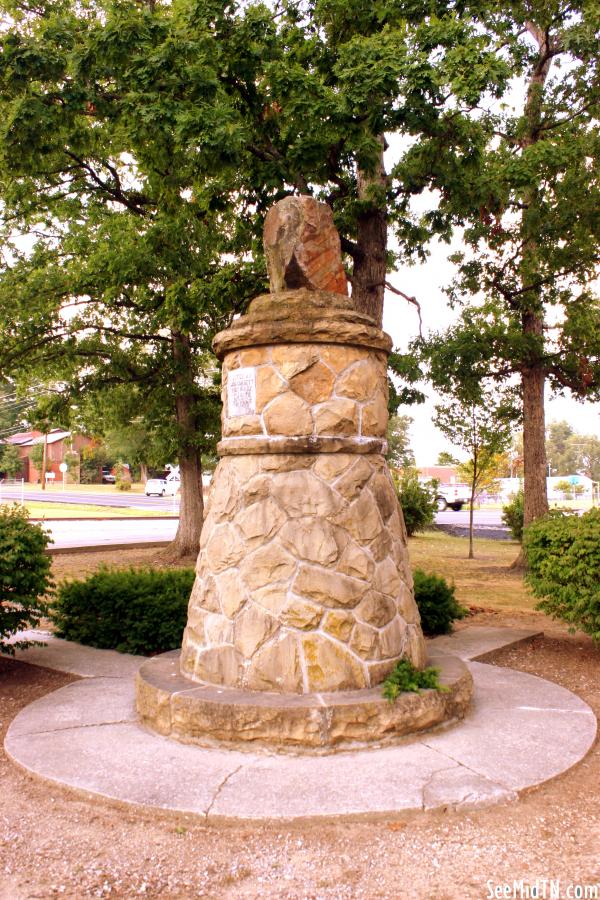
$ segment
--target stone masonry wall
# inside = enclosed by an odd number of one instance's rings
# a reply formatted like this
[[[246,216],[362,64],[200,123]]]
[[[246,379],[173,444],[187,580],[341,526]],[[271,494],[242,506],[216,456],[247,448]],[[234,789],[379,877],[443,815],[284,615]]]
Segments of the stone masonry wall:
[[[402,514],[382,452],[387,426],[387,337],[367,318],[349,309],[350,299],[321,292],[294,291],[289,294],[256,298],[248,314],[214,339],[223,363],[223,407],[221,455],[209,496],[181,656],[181,673],[189,679],[248,690],[302,693],[363,689],[380,683],[400,657],[408,657],[418,668],[425,664],[424,643],[413,593]]]
[[[424,646],[412,589],[403,522],[389,472],[381,455],[332,454],[229,456],[219,461],[205,525],[182,651],[182,673],[193,679],[252,689],[303,693],[362,688],[379,683],[400,656],[407,656],[418,666],[425,664]]]
[[[223,398],[222,432],[224,438],[247,436],[304,436],[385,437],[387,422],[387,353],[363,348],[330,344],[283,345],[250,348],[227,354],[223,364]],[[255,414],[230,415],[228,383],[234,370],[244,370],[255,382]]]

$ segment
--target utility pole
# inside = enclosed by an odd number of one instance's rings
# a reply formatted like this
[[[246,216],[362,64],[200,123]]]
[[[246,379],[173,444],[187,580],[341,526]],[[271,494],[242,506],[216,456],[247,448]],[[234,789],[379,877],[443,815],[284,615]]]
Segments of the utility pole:
[[[46,477],[45,479],[47,464],[48,436],[47,429],[44,434],[43,453],[42,460],[41,483],[41,489],[44,490],[46,489]]]

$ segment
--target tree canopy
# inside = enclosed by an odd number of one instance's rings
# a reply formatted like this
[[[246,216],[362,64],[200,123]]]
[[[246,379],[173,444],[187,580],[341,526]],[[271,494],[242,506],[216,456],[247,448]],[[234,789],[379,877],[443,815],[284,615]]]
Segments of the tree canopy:
[[[194,553],[202,515],[200,452],[213,440],[219,376],[209,352],[211,337],[265,285],[259,234],[263,213],[275,199],[294,191],[313,193],[331,205],[341,235],[356,306],[381,319],[387,273],[396,263],[387,246],[388,227],[395,229],[402,255],[424,255],[426,237],[434,231],[448,235],[454,212],[436,211],[421,223],[411,214],[410,199],[435,181],[453,193],[477,163],[483,132],[472,112],[486,90],[499,96],[511,72],[491,38],[461,6],[433,1],[426,7],[380,0],[368,5],[356,0],[286,0],[274,11],[265,4],[207,0],[129,3],[118,0],[40,0],[35,4],[12,0],[1,3],[0,104],[0,185],[4,247],[0,272],[0,313],[7,324],[0,368],[24,382],[40,378],[57,390],[44,415],[66,421],[81,415],[81,399],[117,389],[122,424],[132,403],[155,429],[168,421],[181,467],[183,491],[178,551]],[[389,173],[385,171],[384,152],[389,134],[402,135],[406,147]]]
[[[505,40],[505,51],[526,84],[523,99],[482,111],[480,122],[488,137],[474,179],[469,207],[454,208],[464,218],[463,250],[453,256],[459,272],[448,294],[459,311],[458,322],[447,331],[434,336],[425,350],[434,383],[442,389],[490,378],[515,388],[523,407],[526,524],[547,511],[544,436],[544,387],[558,393],[569,392],[577,399],[597,399],[600,395],[600,300],[594,281],[600,260],[600,141],[600,65],[598,55],[600,17],[597,5],[554,0],[542,3],[514,2],[492,10],[486,26]],[[450,206],[461,197],[449,197]]]
[[[3,247],[0,265],[0,314],[5,324],[0,369],[24,385],[39,379],[54,386],[44,403],[45,420],[84,420],[90,397],[115,429],[142,415],[148,432],[173,448],[181,467],[183,493],[177,551],[195,552],[202,515],[201,454],[213,448],[218,432],[219,371],[210,352],[211,337],[266,286],[260,236],[263,214],[274,201],[291,192],[311,193],[331,205],[340,234],[355,306],[381,320],[385,286],[399,262],[425,256],[431,235],[447,240],[463,225],[465,250],[454,258],[460,269],[450,299],[461,307],[458,326],[430,341],[428,352],[434,383],[447,387],[484,378],[519,379],[524,412],[526,521],[545,511],[543,385],[589,397],[600,393],[600,306],[591,282],[599,259],[598,178],[599,15],[594,5],[567,1],[413,3],[405,0],[284,0],[274,9],[264,3],[199,0],[128,2],[121,0],[5,0],[0,3],[0,191]],[[526,80],[524,102],[516,112],[498,105],[514,75]],[[394,368],[410,379],[416,373],[410,361],[394,354]],[[430,188],[426,213],[414,215],[412,200]],[[398,250],[391,252],[387,234],[393,232]],[[394,163],[385,149],[394,137]]]

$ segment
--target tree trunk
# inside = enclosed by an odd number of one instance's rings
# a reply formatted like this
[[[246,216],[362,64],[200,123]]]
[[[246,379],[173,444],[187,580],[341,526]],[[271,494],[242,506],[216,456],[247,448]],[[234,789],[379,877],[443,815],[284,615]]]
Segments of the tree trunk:
[[[477,469],[477,455],[474,453],[473,462],[473,475],[471,485],[470,512],[469,515],[469,547],[468,558],[473,560],[474,556],[473,528],[474,520],[474,506],[478,474]]]
[[[548,511],[546,479],[547,473],[545,442],[545,418],[544,395],[545,378],[544,355],[544,308],[540,287],[534,287],[539,277],[537,230],[540,188],[537,184],[523,194],[524,205],[521,228],[523,251],[521,266],[521,284],[523,291],[521,323],[524,337],[529,343],[526,362],[522,370],[524,471],[524,527]],[[542,122],[543,92],[553,56],[552,42],[549,33],[528,22],[525,27],[538,43],[539,53],[530,74],[524,112],[526,131],[520,142],[523,149],[539,141]],[[512,568],[522,568],[527,564],[522,549]]]
[[[189,336],[174,332],[172,336],[173,356],[176,368],[175,381],[175,391],[176,417],[179,435],[178,460],[180,468],[180,511],[178,529],[174,539],[165,551],[165,556],[171,559],[176,559],[189,556],[197,557],[204,512],[202,481],[201,456],[196,441],[197,430],[199,426],[194,413],[193,372],[191,349]]]
[[[177,532],[174,540],[168,547],[168,556],[175,558],[190,556],[196,557],[199,549],[199,542],[203,519],[204,507],[203,500],[201,462],[199,450],[187,447],[179,450],[179,461],[181,482],[179,522]]]
[[[547,471],[545,436],[545,415],[544,398],[545,372],[542,365],[538,364],[525,369],[522,373],[523,417],[524,498],[524,527],[548,512],[547,485],[546,479]],[[526,570],[527,564],[522,547],[518,556],[511,565],[511,570]]]
[[[148,479],[148,466],[144,463],[140,463],[140,480],[143,485]]]
[[[522,374],[523,414],[524,428],[523,435],[524,457],[524,527],[548,512],[547,487],[547,468],[545,442],[545,425],[544,394],[545,372],[541,365],[525,369]]]
[[[386,189],[386,176],[383,159],[384,139],[382,134],[379,138],[381,146],[379,157],[373,170],[367,172],[358,170],[358,198],[368,206],[359,214],[357,226],[357,249],[354,260],[352,280],[352,296],[356,310],[371,316],[380,327],[382,323],[387,261],[387,219],[385,193]]]

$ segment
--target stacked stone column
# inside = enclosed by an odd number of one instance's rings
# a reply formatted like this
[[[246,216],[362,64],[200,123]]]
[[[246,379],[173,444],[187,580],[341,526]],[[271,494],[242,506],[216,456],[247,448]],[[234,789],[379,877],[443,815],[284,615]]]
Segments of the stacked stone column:
[[[249,690],[300,694],[367,688],[380,683],[401,656],[421,667],[425,662],[424,644],[413,594],[402,515],[383,455],[387,422],[387,357],[391,341],[368,317],[354,312],[348,297],[304,289],[256,298],[248,314],[215,339],[215,350],[223,361],[223,438],[219,446],[220,460],[211,486],[181,657],[181,673],[190,680]]]

